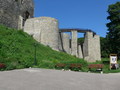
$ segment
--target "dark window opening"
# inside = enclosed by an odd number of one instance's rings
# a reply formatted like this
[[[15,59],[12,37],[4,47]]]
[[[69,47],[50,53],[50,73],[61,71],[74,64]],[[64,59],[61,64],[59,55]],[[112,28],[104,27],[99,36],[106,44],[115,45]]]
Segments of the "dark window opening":
[[[18,2],[18,0],[14,0],[17,2]]]
[[[30,17],[30,14],[27,10],[23,15],[23,25],[21,26],[24,26],[26,20]]]

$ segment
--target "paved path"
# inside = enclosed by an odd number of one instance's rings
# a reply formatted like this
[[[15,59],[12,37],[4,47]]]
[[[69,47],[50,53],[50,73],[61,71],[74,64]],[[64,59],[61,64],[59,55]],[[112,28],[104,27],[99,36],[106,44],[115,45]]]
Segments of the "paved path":
[[[8,71],[0,72],[0,90],[120,90],[120,73],[116,74],[101,74],[85,73],[81,72],[63,71],[57,70],[39,69],[21,69],[23,70],[18,70]]]

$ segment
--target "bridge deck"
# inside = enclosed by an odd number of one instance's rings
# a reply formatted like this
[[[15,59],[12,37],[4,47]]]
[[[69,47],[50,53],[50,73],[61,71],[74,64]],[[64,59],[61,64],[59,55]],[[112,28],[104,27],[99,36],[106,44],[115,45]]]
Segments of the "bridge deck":
[[[93,31],[88,29],[60,29],[60,32],[67,32],[76,31],[81,33],[92,32],[95,34],[97,34]]]

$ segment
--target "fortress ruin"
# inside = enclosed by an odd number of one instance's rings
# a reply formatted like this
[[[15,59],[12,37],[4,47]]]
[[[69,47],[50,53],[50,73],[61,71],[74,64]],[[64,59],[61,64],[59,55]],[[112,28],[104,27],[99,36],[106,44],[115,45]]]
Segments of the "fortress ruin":
[[[35,38],[36,40],[44,45],[48,46],[55,50],[65,52],[69,54],[73,55],[79,58],[84,58],[86,61],[91,62],[95,62],[97,60],[101,60],[100,47],[100,39],[98,35],[92,31],[90,30],[73,29],[59,29],[58,20],[54,19],[55,18],[45,17],[41,17],[37,18],[32,18],[27,20],[25,24],[24,31],[26,32]],[[77,43],[78,38],[77,33],[82,33],[86,34],[84,35],[85,37],[83,45],[78,45],[78,41]],[[72,34],[70,35],[64,32],[69,32]]]
[[[100,43],[100,39],[98,35],[91,30],[75,29],[59,29],[58,20],[54,19],[55,18],[45,17],[33,18],[34,12],[34,5],[33,0],[0,0],[0,24],[2,24],[12,28],[21,29],[22,29],[30,35],[34,37],[33,38],[42,44],[51,47],[53,50],[65,52],[69,54],[73,55],[79,58],[83,58],[87,61],[90,62],[94,62],[97,60],[101,60]],[[77,39],[78,41],[78,33],[84,33],[84,43],[82,44],[78,44]],[[65,32],[68,32],[72,34],[68,34]]]

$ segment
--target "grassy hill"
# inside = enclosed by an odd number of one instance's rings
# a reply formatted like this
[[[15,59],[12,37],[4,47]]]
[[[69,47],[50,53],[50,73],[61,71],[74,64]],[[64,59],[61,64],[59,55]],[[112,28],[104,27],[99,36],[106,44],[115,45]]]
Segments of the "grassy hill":
[[[59,52],[55,51],[48,47],[41,44],[40,44],[36,41],[29,35],[21,30],[15,30],[4,26],[0,26],[0,63],[3,63],[7,65],[6,70],[22,68],[34,67],[34,60],[35,52],[35,48],[34,44],[37,44],[36,49],[36,55],[37,63],[36,67],[45,68],[54,68],[55,64],[58,63],[80,63],[84,65],[88,64],[83,59],[79,59],[75,57],[62,52]]]

